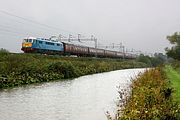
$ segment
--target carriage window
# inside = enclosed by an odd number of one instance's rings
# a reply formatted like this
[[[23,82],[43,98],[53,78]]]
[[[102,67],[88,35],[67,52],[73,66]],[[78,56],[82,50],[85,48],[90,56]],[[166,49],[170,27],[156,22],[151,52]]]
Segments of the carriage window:
[[[39,41],[40,44],[42,44],[42,41]]]

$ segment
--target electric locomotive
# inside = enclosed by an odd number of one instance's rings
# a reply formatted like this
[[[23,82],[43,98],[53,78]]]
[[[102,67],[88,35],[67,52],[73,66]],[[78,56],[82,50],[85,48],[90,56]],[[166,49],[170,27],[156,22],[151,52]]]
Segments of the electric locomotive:
[[[21,50],[25,52],[26,53],[45,53],[56,54],[54,53],[58,54],[62,54],[64,51],[64,47],[62,42],[54,40],[41,38],[27,37],[29,38],[25,38],[23,41]]]

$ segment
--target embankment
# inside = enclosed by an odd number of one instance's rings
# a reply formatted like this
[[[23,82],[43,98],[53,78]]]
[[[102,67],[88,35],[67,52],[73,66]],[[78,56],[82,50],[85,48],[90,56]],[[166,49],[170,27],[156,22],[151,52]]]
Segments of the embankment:
[[[171,85],[172,85],[174,93],[173,95],[175,99],[179,102],[180,102],[180,70],[179,72],[180,68],[179,70],[180,67],[176,68],[177,67],[173,68],[173,67],[169,65],[170,66],[166,66],[165,69],[165,71],[169,80],[171,81]]]
[[[132,84],[130,87],[131,90],[130,95],[126,95],[123,99],[122,95],[124,95],[124,91],[119,91],[121,99],[119,104],[122,105],[123,103],[124,107],[118,105],[118,108],[116,116],[114,119],[108,114],[107,115],[110,120],[127,120],[125,119],[132,120],[176,120],[180,119],[180,106],[178,102],[174,100],[174,98],[172,94],[174,89],[172,85],[171,86],[171,82],[168,78],[166,72],[164,72],[164,69],[160,68],[154,68],[156,69],[151,69],[146,71],[143,73],[138,75],[136,79],[132,80]]]
[[[111,59],[106,59],[84,58],[68,57],[56,56],[52,56],[33,54],[20,54],[4,53],[0,53],[0,89],[5,88],[13,87],[22,85],[27,84],[37,83],[50,81],[57,80],[62,80],[70,78],[73,78],[89,74],[99,73],[104,72],[121,69],[146,67],[147,66],[143,63],[132,61],[133,60],[126,61]]]

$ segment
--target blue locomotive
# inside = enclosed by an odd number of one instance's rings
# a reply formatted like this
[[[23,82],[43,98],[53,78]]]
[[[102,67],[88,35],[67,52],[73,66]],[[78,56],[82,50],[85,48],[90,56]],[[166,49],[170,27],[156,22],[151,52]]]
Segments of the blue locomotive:
[[[40,38],[27,37],[29,38],[25,38],[23,41],[21,50],[25,52],[26,53],[36,53],[51,54],[68,55],[84,56],[95,57],[93,56],[99,57],[116,58],[121,58],[132,59],[136,58],[136,55],[128,53],[124,53],[116,51],[107,50],[96,48],[84,46],[78,45],[62,42],[56,40]]]
[[[20,50],[22,50],[26,53],[51,53],[49,54],[56,53],[63,53],[64,50],[63,43],[61,42],[49,39],[39,38],[27,37],[29,38],[26,38],[24,39],[22,45],[22,49]]]

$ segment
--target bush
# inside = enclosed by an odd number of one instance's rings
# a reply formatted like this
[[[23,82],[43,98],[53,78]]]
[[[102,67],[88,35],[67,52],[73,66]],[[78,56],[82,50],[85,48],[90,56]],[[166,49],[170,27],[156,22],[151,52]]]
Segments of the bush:
[[[140,74],[136,79],[132,81],[130,96],[126,94],[123,99],[122,95],[125,95],[124,91],[119,91],[120,95],[120,100],[121,102],[117,106],[121,105],[118,109],[115,120],[126,120],[124,119],[132,120],[130,119],[137,120],[178,120],[178,115],[180,111],[180,105],[177,103],[173,101],[172,96],[173,89],[170,87],[169,82],[166,78],[164,73],[161,69],[157,68],[145,72],[144,74]],[[111,118],[109,114],[108,113],[108,118]],[[122,104],[124,104],[124,107],[122,107]]]
[[[6,54],[11,53],[7,50],[2,48],[0,50],[0,54]]]
[[[69,78],[78,77],[80,73],[80,71],[76,70],[76,68],[69,62],[55,62],[57,63],[53,63],[48,66],[48,69],[53,72],[55,73],[62,74],[63,74],[65,79]]]
[[[126,61],[122,62],[121,60],[109,59],[84,58],[76,58],[57,56],[51,56],[36,54],[17,54],[7,53],[9,54],[4,54],[0,58],[0,84],[1,82],[0,88],[12,87],[17,86],[24,84],[28,84],[33,83],[50,81],[55,80],[73,78],[78,77],[84,75],[98,73],[125,68],[144,67],[145,67],[145,64],[133,61]]]

